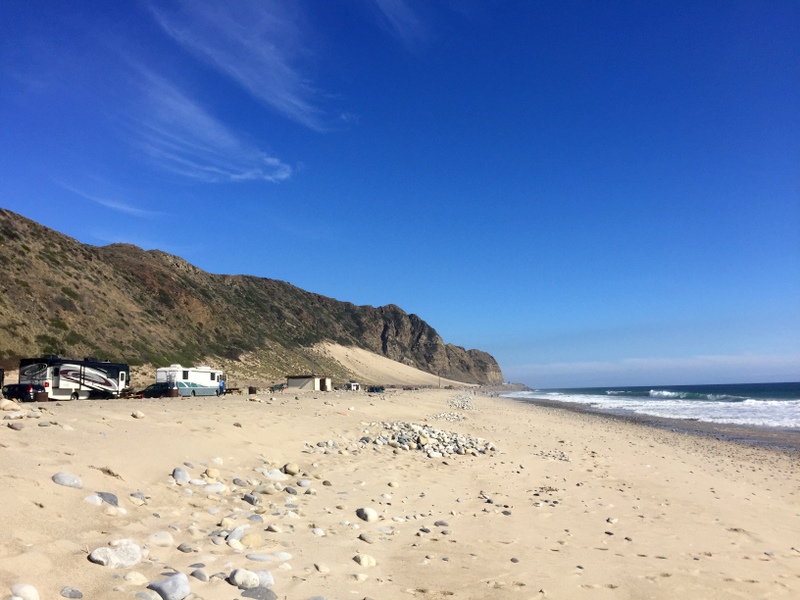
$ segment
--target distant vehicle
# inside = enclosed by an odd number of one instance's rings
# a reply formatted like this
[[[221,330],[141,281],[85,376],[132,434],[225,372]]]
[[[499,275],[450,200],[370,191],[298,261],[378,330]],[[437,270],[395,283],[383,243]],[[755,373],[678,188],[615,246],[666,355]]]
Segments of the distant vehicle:
[[[135,393],[135,397],[140,398],[154,398],[167,397],[172,386],[169,382],[159,382],[151,384],[142,390]]]
[[[2,393],[5,398],[27,402],[33,402],[36,393],[46,392],[44,386],[33,384],[10,384],[2,387]]]
[[[180,396],[203,396],[220,395],[224,393],[225,385],[225,377],[221,370],[212,369],[208,366],[184,367],[179,364],[173,364],[168,367],[164,367],[156,369],[156,383],[166,383],[173,387],[177,387]]]
[[[35,384],[43,386],[48,393],[51,400],[99,399],[118,398],[129,383],[129,368],[127,364],[102,361],[96,358],[74,359],[61,358],[55,355],[48,355],[38,358],[25,358],[20,360],[19,383]]]

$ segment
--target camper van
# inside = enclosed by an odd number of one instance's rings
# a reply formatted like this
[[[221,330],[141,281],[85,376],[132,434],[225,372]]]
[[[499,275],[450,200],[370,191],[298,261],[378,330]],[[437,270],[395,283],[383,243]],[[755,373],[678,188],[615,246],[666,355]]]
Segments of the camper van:
[[[212,369],[208,366],[184,367],[179,364],[173,364],[168,367],[164,367],[156,369],[156,383],[170,383],[172,388],[177,388],[180,396],[201,396],[220,395],[224,393],[225,378],[221,370]]]
[[[50,400],[104,399],[119,398],[129,381],[129,365],[104,361],[91,357],[80,359],[61,358],[55,355],[47,355],[42,357],[20,359],[19,383],[43,386]]]

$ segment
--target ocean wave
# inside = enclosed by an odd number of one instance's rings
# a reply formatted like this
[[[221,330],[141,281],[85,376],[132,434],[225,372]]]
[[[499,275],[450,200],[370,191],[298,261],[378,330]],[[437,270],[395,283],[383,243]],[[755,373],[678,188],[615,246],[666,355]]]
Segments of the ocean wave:
[[[667,390],[662,390],[650,389],[649,396],[653,398],[678,399],[685,400],[694,400],[718,402],[742,402],[748,399],[744,397],[722,394],[713,394],[690,392],[682,392]]]
[[[675,393],[653,396],[640,395],[636,398],[625,395],[575,394],[544,392],[521,392],[507,395],[520,399],[540,399],[568,403],[588,405],[602,411],[630,413],[656,417],[683,420],[694,420],[713,423],[741,425],[760,427],[789,428],[793,429],[800,428],[800,400],[756,399],[721,395],[716,397],[706,394],[698,394],[696,398],[687,398]]]

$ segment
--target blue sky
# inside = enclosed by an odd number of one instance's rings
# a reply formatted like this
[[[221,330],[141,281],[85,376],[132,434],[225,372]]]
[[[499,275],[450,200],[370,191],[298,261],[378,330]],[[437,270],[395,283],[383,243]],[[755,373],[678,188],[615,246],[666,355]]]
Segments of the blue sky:
[[[125,242],[178,254],[208,272],[250,274],[289,281],[301,288],[358,304],[395,304],[431,323],[447,342],[488,351],[497,358],[507,379],[541,387],[800,380],[800,4],[793,2],[371,0],[70,2],[32,1],[0,5],[0,205],[91,245]]]

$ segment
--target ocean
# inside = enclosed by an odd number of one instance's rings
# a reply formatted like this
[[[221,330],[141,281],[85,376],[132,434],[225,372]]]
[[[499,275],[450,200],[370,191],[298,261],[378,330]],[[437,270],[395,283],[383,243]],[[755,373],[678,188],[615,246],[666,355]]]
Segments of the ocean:
[[[788,429],[800,429],[800,382],[785,383],[764,383],[695,385],[651,386],[548,389],[509,393],[502,396],[520,399],[540,399],[556,402],[588,405],[596,410],[618,414],[634,414],[664,418],[756,427]]]

